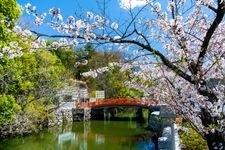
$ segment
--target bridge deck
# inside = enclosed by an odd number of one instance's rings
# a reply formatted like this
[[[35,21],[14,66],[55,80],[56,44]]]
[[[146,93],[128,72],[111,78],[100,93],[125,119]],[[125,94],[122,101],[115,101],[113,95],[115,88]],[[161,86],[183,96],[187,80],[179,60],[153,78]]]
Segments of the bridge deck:
[[[137,99],[123,99],[119,98],[121,99],[111,99],[101,100],[94,102],[84,102],[78,103],[76,104],[76,108],[80,108],[80,109],[84,108],[99,107],[116,106],[136,106],[147,107],[155,105],[155,103],[147,101],[145,101]]]

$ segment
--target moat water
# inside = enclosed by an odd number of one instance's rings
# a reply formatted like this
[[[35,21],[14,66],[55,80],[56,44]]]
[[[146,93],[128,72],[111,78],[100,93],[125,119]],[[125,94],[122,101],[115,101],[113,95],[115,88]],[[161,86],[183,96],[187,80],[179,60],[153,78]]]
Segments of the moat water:
[[[38,133],[37,133],[23,137],[18,137],[9,139],[5,139],[0,142],[0,150],[150,150],[154,149],[154,145],[151,139],[152,133],[146,130],[145,125],[137,122],[131,121],[90,121],[85,123],[81,122],[75,122],[69,125],[65,125],[61,127],[44,130]]]

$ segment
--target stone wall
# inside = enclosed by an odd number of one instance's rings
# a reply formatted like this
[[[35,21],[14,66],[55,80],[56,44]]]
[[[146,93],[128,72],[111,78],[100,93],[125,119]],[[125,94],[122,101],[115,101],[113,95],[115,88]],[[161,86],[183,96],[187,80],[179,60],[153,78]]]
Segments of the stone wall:
[[[62,123],[66,123],[74,121],[73,120],[73,116],[71,108],[70,110],[59,110],[61,109],[57,110],[54,112],[53,111],[54,116],[53,117],[48,119],[48,126],[51,127],[57,125],[62,125]]]
[[[34,132],[37,132],[43,129],[43,128],[56,126],[60,126],[64,123],[68,123],[73,121],[73,119],[72,110],[56,110],[55,112],[54,110],[52,117],[49,118],[39,123],[35,122],[32,122],[32,119],[27,116],[28,115],[22,114],[18,115],[14,121],[11,124],[3,125],[0,127],[0,138],[13,137],[13,136],[22,135],[22,136],[25,135],[30,134]]]
[[[24,135],[29,134],[33,132],[37,132],[39,129],[37,128],[42,128],[42,125],[40,124],[35,124],[25,115],[18,115],[16,118],[11,124],[3,125],[0,127],[0,138],[12,137],[13,136],[20,135]]]
[[[72,122],[73,120],[72,108],[65,106],[64,105],[64,100],[65,96],[72,96],[71,101],[72,105],[70,106],[75,106],[75,102],[81,97],[80,91],[87,88],[85,84],[85,83],[77,81],[69,80],[67,86],[61,90],[59,90],[57,94],[54,96],[58,97],[59,103],[59,109],[58,109],[53,112],[52,111],[52,116],[43,120],[39,122],[35,121],[32,117],[32,115],[26,114],[22,114],[22,113],[17,115],[15,120],[10,124],[0,126],[0,138],[10,137],[11,136],[22,135],[31,134],[29,133],[37,132],[43,128],[46,127],[60,126],[61,125],[65,122],[66,123]],[[65,102],[69,102],[66,99]]]

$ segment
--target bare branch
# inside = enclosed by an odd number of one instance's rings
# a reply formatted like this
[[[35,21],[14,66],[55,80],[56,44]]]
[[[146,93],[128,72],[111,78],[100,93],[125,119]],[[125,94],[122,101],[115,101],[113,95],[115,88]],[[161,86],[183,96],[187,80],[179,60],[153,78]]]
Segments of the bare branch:
[[[208,30],[202,44],[200,53],[199,54],[197,62],[196,68],[198,71],[203,64],[203,60],[207,51],[209,43],[211,39],[211,38],[218,26],[220,24],[224,17],[225,10],[224,8],[225,2],[220,3],[218,0],[218,9],[216,17],[213,22],[209,29]]]
[[[140,55],[133,58],[127,61],[125,61],[125,63],[129,63],[141,57],[152,55],[154,54],[142,54],[144,55]]]
[[[73,36],[61,35],[50,35],[41,33],[31,30],[32,33],[38,36],[37,37],[36,39],[40,37],[44,37],[57,38],[72,38],[70,39],[75,38]],[[82,39],[84,38],[80,37],[78,38],[82,38]]]
[[[187,34],[188,34],[193,37],[202,42],[203,42],[203,40],[199,38],[195,35],[189,32],[184,32]]]
[[[207,7],[216,13],[217,13],[217,9],[211,5],[207,5]]]
[[[187,74],[180,69],[170,61],[160,52],[156,50],[149,45],[146,45],[137,41],[133,40],[120,39],[114,40],[115,39],[110,39],[111,42],[116,43],[129,43],[134,44],[141,47],[150,52],[154,54],[160,58],[164,64],[165,65],[172,70],[181,77],[188,81],[189,82],[193,84],[195,83],[192,79],[190,75]]]
[[[213,67],[217,62],[216,60],[205,72],[202,76],[206,75]],[[220,56],[220,57],[224,56],[225,52],[223,52]]]

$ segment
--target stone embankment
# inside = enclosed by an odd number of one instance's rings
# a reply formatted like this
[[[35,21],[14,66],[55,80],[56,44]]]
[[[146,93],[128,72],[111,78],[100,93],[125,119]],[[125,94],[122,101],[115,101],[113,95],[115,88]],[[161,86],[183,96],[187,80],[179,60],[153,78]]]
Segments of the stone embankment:
[[[24,135],[29,134],[33,132],[36,132],[37,130],[37,126],[40,126],[37,124],[38,125],[34,125],[32,121],[25,115],[18,115],[14,121],[10,124],[2,125],[0,128],[0,138],[4,138],[13,136],[18,135]]]
[[[48,127],[59,126],[63,124],[64,122],[67,123],[72,122],[73,120],[72,108],[74,107],[74,103],[77,99],[81,97],[81,91],[87,91],[85,83],[78,81],[71,80],[69,81],[68,82],[68,86],[66,86],[62,89],[58,91],[58,93],[54,96],[56,96],[60,104],[59,103],[59,108],[53,111],[47,119],[41,120],[38,116],[34,116],[37,118],[32,117],[32,115],[37,115],[35,114],[17,114],[16,119],[10,124],[0,126],[0,138],[4,138],[9,137],[20,135],[25,135],[42,130],[44,128]],[[73,101],[71,102],[67,103],[68,99],[69,97],[70,99],[69,101]],[[67,104],[69,104],[72,105],[68,107]]]
[[[62,123],[66,123],[71,122],[73,121],[73,117],[72,110],[58,110],[54,112],[52,113],[54,113],[54,117],[48,119],[48,127],[52,127],[58,125],[62,125]]]
[[[21,135],[27,135],[32,133],[37,132],[47,127],[59,126],[63,124],[64,123],[68,123],[73,121],[72,110],[57,110],[53,113],[52,117],[46,119],[41,122],[32,122],[30,118],[28,116],[19,114],[14,121],[11,124],[3,125],[0,127],[0,138],[4,138],[16,136]]]

